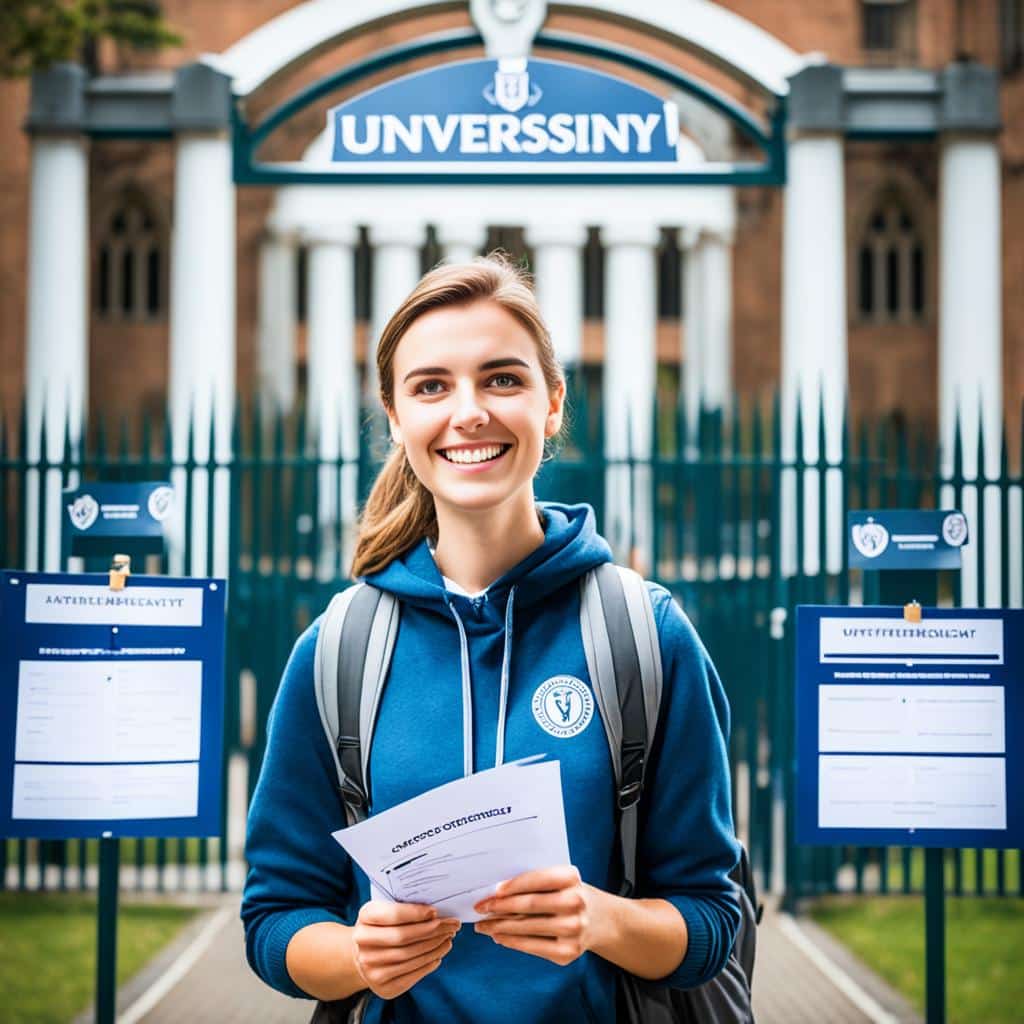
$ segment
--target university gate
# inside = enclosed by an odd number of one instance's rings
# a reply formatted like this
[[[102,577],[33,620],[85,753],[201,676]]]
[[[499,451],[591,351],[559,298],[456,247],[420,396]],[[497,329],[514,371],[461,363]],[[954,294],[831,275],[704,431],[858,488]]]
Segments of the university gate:
[[[248,755],[250,786],[258,769],[266,714],[293,637],[345,580],[355,515],[379,454],[362,410],[373,381],[357,374],[359,342],[371,369],[373,338],[421,273],[424,242],[441,258],[460,259],[482,249],[489,225],[517,225],[530,248],[538,295],[573,385],[574,430],[564,453],[541,473],[538,495],[591,501],[619,560],[632,562],[678,594],[718,662],[734,708],[732,753],[739,825],[765,881],[793,892],[815,886],[888,884],[889,858],[865,851],[799,857],[791,844],[791,612],[796,601],[856,598],[845,568],[841,526],[846,507],[938,501],[933,465],[912,467],[907,452],[867,442],[855,450],[845,423],[846,352],[842,158],[844,139],[991,130],[988,108],[959,101],[978,93],[978,68],[946,69],[926,97],[917,83],[889,82],[885,92],[795,52],[715,4],[681,4],[657,13],[629,0],[584,5],[602,17],[661,36],[726,70],[753,97],[747,108],[676,65],[598,37],[546,26],[544,3],[473,2],[471,21],[376,52],[307,86],[272,109],[260,109],[261,91],[299,62],[373,24],[454,5],[367,0],[355,14],[325,0],[311,0],[283,14],[225,52],[180,69],[170,92],[155,90],[128,115],[113,89],[85,88],[73,69],[56,69],[33,91],[39,165],[64,203],[83,193],[74,143],[47,131],[48,119],[92,137],[168,137],[176,144],[175,221],[172,256],[170,413],[162,453],[88,459],[81,431],[83,384],[61,349],[82,332],[67,309],[38,308],[30,330],[30,382],[24,452],[26,523],[24,565],[51,568],[56,550],[51,495],[78,475],[168,474],[184,501],[167,568],[229,575],[231,585],[229,744]],[[781,397],[773,407],[742,409],[730,399],[728,357],[734,188],[744,185],[786,186]],[[1019,552],[1019,483],[998,459],[999,420],[980,396],[967,402],[959,441],[955,403],[943,414],[944,476],[977,524],[979,542],[964,574],[965,600],[1019,598],[1019,565],[998,553]],[[243,416],[234,403],[235,185],[278,188],[261,255],[261,402]],[[657,396],[656,251],[665,228],[675,232],[686,256],[687,374],[679,393]],[[582,254],[596,229],[604,256],[604,374],[595,382],[583,368]],[[307,248],[307,394],[303,409],[292,416],[294,350],[284,343],[297,241]],[[274,141],[303,111],[341,95],[324,131],[297,154]],[[78,271],[47,246],[40,216],[38,288]],[[351,282],[369,245],[369,329],[361,339]],[[728,146],[701,126],[707,109],[727,128]],[[951,288],[981,271],[954,264]],[[225,885],[230,851],[222,840],[216,859]],[[968,371],[956,361],[944,365],[944,381]],[[416,61],[431,67],[395,80]],[[78,101],[77,120],[59,120]],[[903,90],[917,105],[892,101]]]

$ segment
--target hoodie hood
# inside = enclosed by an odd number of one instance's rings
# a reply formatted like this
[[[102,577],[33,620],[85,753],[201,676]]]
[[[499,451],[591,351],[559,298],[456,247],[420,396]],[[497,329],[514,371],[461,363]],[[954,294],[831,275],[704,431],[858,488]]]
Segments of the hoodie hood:
[[[500,636],[501,654],[497,667],[499,680],[494,765],[503,763],[514,624],[514,609],[528,607],[575,580],[594,567],[613,558],[608,544],[596,533],[593,509],[587,504],[568,505],[540,503],[546,535],[542,545],[490,585],[482,596],[468,598],[448,592],[425,539],[379,572],[365,577],[365,581],[396,596],[402,601],[453,619],[458,631],[461,672],[464,776],[474,771],[474,676],[490,674],[479,653],[490,635]],[[476,637],[478,654],[475,659],[469,637]]]
[[[544,519],[545,539],[541,546],[491,584],[486,592],[489,599],[502,606],[506,592],[515,586],[515,605],[525,607],[541,600],[554,591],[577,579],[595,566],[612,560],[612,553],[607,543],[596,531],[594,511],[590,505],[537,502]],[[420,607],[433,608],[446,614],[448,604],[443,580],[425,539],[380,571],[364,578],[366,582]]]

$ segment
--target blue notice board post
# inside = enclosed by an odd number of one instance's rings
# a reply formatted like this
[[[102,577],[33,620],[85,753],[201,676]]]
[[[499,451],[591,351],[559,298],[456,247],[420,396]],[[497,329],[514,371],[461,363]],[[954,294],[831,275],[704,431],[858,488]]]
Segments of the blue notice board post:
[[[925,854],[926,1010],[928,1024],[945,1022],[945,923],[944,847],[1017,847],[1024,838],[1024,786],[1019,762],[1024,725],[1021,686],[1024,663],[1021,646],[1024,611],[936,609],[939,571],[960,568],[960,550],[968,542],[967,519],[957,510],[877,510],[848,513],[848,555],[850,567],[863,569],[865,598],[884,606],[849,609],[803,607],[798,612],[797,736],[798,742],[798,840],[806,843],[920,846]]]
[[[224,580],[130,576],[115,590],[109,574],[22,573],[0,572],[0,682],[0,837],[100,838],[96,1019],[101,1024],[114,1021],[116,996],[116,932],[120,836],[191,837],[217,835],[220,823],[226,586]]]

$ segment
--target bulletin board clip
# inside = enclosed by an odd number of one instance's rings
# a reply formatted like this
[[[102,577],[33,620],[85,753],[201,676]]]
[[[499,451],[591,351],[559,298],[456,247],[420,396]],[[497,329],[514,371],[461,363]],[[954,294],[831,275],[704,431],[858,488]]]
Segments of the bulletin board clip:
[[[109,588],[114,591],[119,591],[124,589],[129,575],[131,571],[131,561],[130,556],[123,554],[115,554],[113,556],[109,572]]]
[[[903,612],[903,617],[905,621],[913,623],[920,623],[922,620],[922,608],[918,601],[914,600],[904,605]]]

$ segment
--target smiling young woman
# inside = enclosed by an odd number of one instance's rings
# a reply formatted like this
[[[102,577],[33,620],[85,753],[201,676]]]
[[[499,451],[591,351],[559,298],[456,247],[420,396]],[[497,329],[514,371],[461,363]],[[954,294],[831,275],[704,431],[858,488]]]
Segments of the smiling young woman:
[[[365,1022],[481,1021],[490,1024],[616,1020],[616,979],[622,971],[682,988],[703,983],[723,968],[740,918],[728,873],[736,861],[726,759],[728,708],[719,679],[691,625],[665,589],[649,583],[663,665],[662,708],[647,770],[637,852],[638,899],[616,896],[620,881],[611,757],[595,702],[569,735],[553,735],[536,713],[534,695],[553,678],[572,677],[584,693],[591,687],[580,632],[578,584],[585,572],[612,559],[588,505],[537,504],[532,485],[546,447],[562,428],[566,385],[533,294],[519,270],[494,257],[429,272],[388,323],[376,351],[382,399],[394,446],[364,509],[351,574],[398,597],[402,619],[376,721],[369,770],[371,815],[469,772],[541,752],[559,757],[572,862],[510,878],[476,908],[485,918],[471,930],[437,917],[431,907],[371,901],[367,883],[330,835],[345,824],[331,752],[319,720],[312,683],[318,620],[298,639],[271,714],[267,751],[250,812],[247,852],[250,868],[242,908],[249,962],[265,981],[288,994],[338,1002],[369,991]]]

